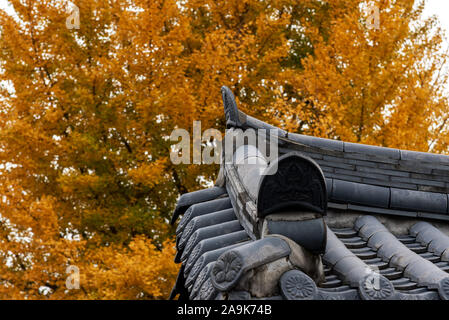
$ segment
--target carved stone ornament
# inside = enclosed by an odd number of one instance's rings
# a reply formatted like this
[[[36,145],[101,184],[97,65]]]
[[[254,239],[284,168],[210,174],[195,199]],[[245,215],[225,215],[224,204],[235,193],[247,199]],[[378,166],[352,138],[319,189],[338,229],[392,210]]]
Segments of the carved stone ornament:
[[[188,286],[193,285],[193,284],[196,279],[196,278],[200,272],[204,262],[204,256],[201,256],[196,262],[188,274],[189,275],[185,274],[187,277],[186,282],[186,286]]]
[[[271,213],[288,209],[305,209],[325,215],[327,207],[327,194],[324,176],[319,166],[311,159],[297,152],[292,152],[282,156],[269,166],[259,185],[257,205],[258,215],[262,218]]]
[[[187,260],[186,266],[191,263],[195,263],[199,257],[202,250],[202,244],[201,242],[197,244],[190,254]]]
[[[207,278],[208,279],[210,273],[211,267],[209,266],[207,266],[203,268],[194,283],[191,294],[191,297],[196,296],[201,288],[201,287]]]
[[[196,245],[196,241],[198,236],[198,232],[194,232],[196,233],[193,233],[186,245],[183,252],[181,259],[182,261],[188,258],[186,255],[191,252],[190,251],[194,248],[192,248],[195,243]]]
[[[240,127],[241,125],[239,119],[237,104],[236,103],[235,98],[232,92],[228,87],[224,86],[221,89],[224,108],[227,128],[234,127]]]
[[[184,228],[191,219],[190,220],[191,213],[192,215],[193,208],[191,205],[184,214],[181,220],[178,225],[176,230],[176,234],[180,234],[182,229]]]
[[[359,292],[362,299],[367,300],[387,300],[394,299],[396,295],[394,287],[388,279],[383,276],[376,274],[372,273],[372,274],[367,275],[360,281],[359,286]]]
[[[180,249],[184,248],[188,240],[192,234],[194,230],[195,225],[195,221],[193,220],[191,220],[187,225],[184,230],[182,234],[178,245]]]
[[[215,287],[221,291],[226,291],[230,289],[235,286],[240,277],[242,273],[243,265],[243,259],[236,252],[231,250],[223,254],[218,260],[213,267],[211,273],[211,280]]]
[[[190,275],[196,279],[196,278],[200,272],[204,264],[204,256],[201,256],[195,263],[192,268],[189,275]]]
[[[315,283],[312,279],[302,272],[298,270],[291,270],[286,272],[281,276],[280,281],[280,286],[281,292],[285,299],[290,300],[309,300],[316,299],[317,295],[317,288]]]
[[[217,293],[216,289],[215,289],[210,280],[211,279],[207,279],[203,284],[201,288],[198,296],[200,300],[210,300],[214,298]]]

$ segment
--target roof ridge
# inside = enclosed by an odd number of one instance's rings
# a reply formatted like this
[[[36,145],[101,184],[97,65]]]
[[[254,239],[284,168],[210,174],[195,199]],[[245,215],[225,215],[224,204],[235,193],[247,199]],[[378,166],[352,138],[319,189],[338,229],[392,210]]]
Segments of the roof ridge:
[[[299,151],[310,157],[318,163],[324,172],[326,178],[335,179],[378,186],[427,192],[449,194],[449,156],[440,154],[414,151],[357,143],[311,136],[295,133],[291,133],[248,115],[238,109],[233,95],[229,88],[222,87],[227,128],[275,130],[269,133],[278,137],[280,155],[293,151]]]
[[[279,138],[297,142],[301,142],[307,145],[312,145],[319,148],[337,151],[348,152],[352,153],[373,154],[377,152],[383,157],[401,160],[435,163],[442,163],[449,166],[449,155],[427,152],[416,151],[404,149],[394,148],[368,144],[352,142],[334,139],[318,137],[315,136],[289,132],[246,114],[242,111],[238,109],[233,93],[227,86],[222,86],[222,92],[227,126],[245,129],[249,128],[258,129],[277,129]]]

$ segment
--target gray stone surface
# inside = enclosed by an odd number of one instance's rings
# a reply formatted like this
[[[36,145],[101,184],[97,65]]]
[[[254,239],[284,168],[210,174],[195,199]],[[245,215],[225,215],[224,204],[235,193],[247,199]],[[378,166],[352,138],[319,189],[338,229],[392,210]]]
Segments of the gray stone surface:
[[[439,282],[438,287],[438,291],[440,295],[440,297],[444,300],[449,300],[449,277],[446,277]]]
[[[445,194],[408,190],[392,188],[391,191],[391,202],[390,207],[393,209],[401,209],[419,211],[441,213],[447,213],[447,195]]]
[[[311,146],[318,147],[330,150],[341,151],[343,151],[343,142],[341,141],[321,138],[298,134],[292,133],[288,133],[288,138],[295,142]]]
[[[267,263],[253,269],[246,279],[242,279],[239,285],[248,288],[252,296],[256,298],[261,298],[265,297],[279,294],[279,280],[283,273],[289,270],[293,269],[293,267],[286,257]]]
[[[258,190],[257,203],[257,214],[259,218],[264,218],[266,215],[294,208],[299,211],[305,210],[312,211],[325,215],[327,207],[327,197],[326,184],[323,173],[318,165],[312,159],[297,152],[293,152],[284,155],[271,162],[260,182]]]
[[[193,233],[199,229],[207,226],[211,226],[228,222],[235,220],[237,220],[233,208],[229,208],[231,209],[227,209],[199,216],[192,219],[190,221],[184,229],[179,242],[179,247],[184,247],[186,243]]]
[[[287,300],[316,300],[318,297],[318,290],[315,283],[312,279],[302,272],[298,270],[291,270],[284,273],[280,279],[280,283],[279,283],[283,297]]]
[[[312,278],[315,283],[320,284],[324,282],[325,280],[324,270],[321,255],[311,253],[291,239],[287,237],[280,235],[267,235],[267,237],[277,237],[284,240],[290,247],[291,251],[286,260],[291,264],[292,268],[299,269],[307,275]]]
[[[269,131],[267,132],[271,132],[268,130],[274,130],[277,136],[279,137],[286,138],[287,136],[287,132],[274,126],[268,124],[264,122],[250,116],[246,116],[246,121],[244,125],[247,129],[247,127],[257,129],[264,129]]]
[[[222,86],[221,90],[224,108],[227,128],[228,127],[239,127],[241,126],[241,122],[239,120],[238,108],[235,99],[234,95],[231,90],[227,87],[226,86]]]
[[[423,152],[410,151],[406,150],[401,150],[401,159],[404,160],[408,160],[422,162],[426,162],[438,164],[442,164],[449,165],[449,156],[445,155],[435,154]]]
[[[189,271],[185,269],[184,272],[186,279],[186,286],[193,285],[196,279],[204,267],[211,262],[217,261],[217,260],[222,254],[239,246],[244,245],[245,244],[240,244],[236,244],[209,251],[200,256],[200,258],[196,260],[195,264],[193,266]]]
[[[213,285],[220,291],[227,291],[231,289],[235,286],[246,271],[250,270],[273,261],[277,260],[290,254],[291,250],[287,243],[280,239],[270,237],[251,242],[228,251],[221,255],[212,270],[211,277]]]
[[[251,300],[251,296],[249,292],[245,291],[232,291],[228,293],[228,300]]]
[[[449,237],[438,229],[429,223],[425,222],[419,222],[413,226],[410,230],[410,234],[416,237],[416,241],[419,242],[428,248],[429,251],[441,257],[442,257],[445,252],[449,250]]]
[[[190,221],[192,219],[199,216],[213,212],[220,211],[226,209],[232,208],[231,202],[228,196],[224,198],[222,198],[204,202],[190,206],[184,214],[177,227],[176,232],[177,235],[180,235],[186,226]]]
[[[233,221],[221,223],[221,224],[209,226],[201,228],[194,232],[187,242],[185,246],[185,250],[189,251],[195,247],[197,243],[205,239],[211,238],[230,233],[243,230],[243,229],[238,220],[233,220]],[[184,247],[177,246],[178,251],[182,253]]]
[[[355,224],[360,227],[359,232],[362,235],[368,237],[368,233],[364,233],[364,231],[369,231],[371,235],[368,241],[368,246],[377,250],[378,248],[378,256],[382,257],[385,261],[389,261],[390,265],[404,271],[404,275],[419,284],[431,288],[435,288],[442,279],[448,276],[446,272],[443,271],[431,262],[423,258],[408,248],[402,243],[381,224],[378,220],[373,217],[366,216],[360,218]]]
[[[186,270],[190,269],[199,257],[203,254],[207,252],[232,245],[241,242],[250,240],[249,237],[244,230],[235,232],[218,236],[216,237],[205,239],[199,242],[191,252],[184,251],[182,259],[186,266]]]
[[[396,300],[396,292],[394,287],[392,283],[386,278],[382,276],[376,275],[368,275],[360,280],[359,287],[359,291],[360,297],[364,300]]]
[[[340,292],[327,291],[327,290],[320,289],[319,288],[318,293],[319,300],[360,300],[359,294],[357,290],[355,289],[350,289]]]
[[[225,86],[222,90],[227,126],[233,129],[275,129],[279,142],[280,156],[293,151],[314,160],[323,176],[327,215],[323,220],[332,228],[342,228],[333,233],[326,229],[325,271],[319,255],[312,255],[305,247],[312,251],[322,237],[322,229],[313,231],[313,220],[321,217],[312,217],[308,211],[298,206],[293,208],[301,215],[301,219],[285,219],[284,213],[276,209],[280,219],[270,219],[264,214],[258,216],[260,188],[255,172],[222,165],[216,187],[185,194],[180,197],[171,222],[183,215],[177,229],[177,262],[183,261],[172,295],[180,294],[180,299],[309,299],[397,299],[406,300],[449,299],[448,263],[449,259],[449,157],[440,155],[364,145],[289,133],[239,111],[231,91]],[[299,174],[288,173],[277,176],[282,180],[262,199],[273,199],[279,203],[288,198],[289,192],[311,179],[295,179]],[[232,204],[234,216],[215,212],[230,208]],[[296,198],[308,192],[292,193]],[[311,280],[298,285],[301,279]],[[312,294],[304,291],[313,287]],[[287,275],[292,275],[288,286]],[[371,271],[378,268],[379,275]]]
[[[400,159],[400,151],[397,149],[388,148],[369,145],[360,144],[354,143],[344,142],[344,151],[350,153],[358,153],[370,155],[377,157],[383,157],[395,159]]]
[[[314,219],[299,221],[276,221],[268,220],[267,226],[268,234],[278,234],[283,235],[291,239],[309,251],[317,254],[324,253],[326,245],[326,225],[323,218],[317,218],[319,219]]]
[[[225,194],[226,190],[220,187],[213,187],[211,188],[205,189],[192,192],[181,195],[178,201],[175,209],[170,223],[173,224],[181,214],[182,214],[192,205],[198,203],[212,200],[217,198]]]
[[[389,188],[376,186],[365,184],[354,183],[335,179],[333,181],[332,195],[330,199],[343,202],[359,204],[377,207],[388,208],[389,204],[390,196],[390,192]]]
[[[216,261],[213,261],[209,263],[202,269],[194,283],[194,284],[190,293],[190,300],[193,300],[198,294],[201,287],[206,280],[210,278],[210,272],[215,262]]]
[[[342,241],[338,239],[334,233],[328,227],[327,236],[327,243],[326,252],[323,257],[323,260],[328,264],[340,275],[341,275],[345,282],[350,284],[353,287],[358,287],[359,281],[366,276],[371,269],[364,262],[348,249]]]

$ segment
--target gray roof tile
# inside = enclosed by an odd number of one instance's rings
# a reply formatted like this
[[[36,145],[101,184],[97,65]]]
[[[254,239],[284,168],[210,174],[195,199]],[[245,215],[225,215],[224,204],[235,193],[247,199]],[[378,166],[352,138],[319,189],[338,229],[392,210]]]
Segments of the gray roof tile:
[[[382,216],[393,230],[405,230],[400,221],[419,220],[449,221],[449,157],[440,155],[358,144],[289,133],[245,114],[238,109],[231,91],[227,87],[222,89],[228,127],[246,129],[274,129],[280,140],[280,156],[293,151],[302,158],[315,160],[317,170],[323,173],[325,209],[333,208],[333,222],[341,229],[326,228],[326,237],[314,237],[324,232],[309,226],[315,220],[301,221],[282,220],[265,222],[264,231],[275,235],[263,238],[261,232],[265,214],[260,215],[258,205],[267,200],[285,201],[283,190],[296,188],[308,180],[292,179],[292,173],[277,175],[285,181],[272,181],[277,187],[268,188],[261,201],[259,189],[251,179],[243,183],[236,170],[226,166],[221,168],[220,186],[181,195],[173,215],[172,223],[182,214],[183,216],[176,230],[178,251],[174,262],[183,262],[170,298],[180,293],[180,299],[323,299],[363,299],[376,300],[383,299],[420,300],[449,299],[449,237],[438,228],[426,222],[417,223],[410,228],[410,234],[396,235],[371,214]],[[289,264],[297,243],[310,250],[323,240],[326,247],[323,259],[325,278],[310,277]],[[251,295],[247,282],[253,281],[260,270],[271,270],[278,278],[280,291],[260,298]],[[348,215],[361,214],[358,219],[348,219]],[[294,207],[295,213],[300,214],[304,208]],[[255,197],[248,194],[248,189],[255,190]],[[297,198],[300,194],[288,193],[289,197]],[[319,261],[313,268],[321,268]]]

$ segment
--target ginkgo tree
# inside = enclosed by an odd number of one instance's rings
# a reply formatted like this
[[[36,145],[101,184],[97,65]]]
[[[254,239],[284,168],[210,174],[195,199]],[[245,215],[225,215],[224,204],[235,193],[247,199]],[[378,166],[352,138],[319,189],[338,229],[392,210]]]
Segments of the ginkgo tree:
[[[241,109],[247,113],[292,131],[337,139],[420,150],[444,152],[447,148],[446,134],[447,96],[444,89],[446,55],[441,51],[443,36],[435,19],[421,20],[424,4],[401,0],[372,2],[379,10],[379,28],[368,28],[365,1],[272,0],[228,0],[85,0],[73,1],[79,13],[79,27],[68,27],[68,1],[42,0],[9,0],[13,14],[0,11],[0,298],[35,299],[160,299],[168,296],[178,269],[174,262],[173,230],[167,223],[179,195],[203,187],[203,182],[214,181],[217,165],[173,164],[170,160],[170,134],[176,127],[191,131],[193,121],[201,121],[202,128],[225,130],[220,87],[225,84],[234,91]],[[67,278],[74,276],[66,270],[79,270],[79,289],[67,288]]]
[[[447,137],[449,110],[447,84],[447,74],[448,50],[445,35],[440,28],[436,17],[422,18],[426,1],[415,2],[406,0],[388,1],[328,1],[326,10],[331,14],[330,19],[323,17],[328,30],[324,33],[304,20],[304,33],[314,48],[314,53],[301,60],[302,72],[288,71],[282,80],[286,85],[282,92],[286,95],[283,103],[286,111],[280,119],[292,130],[335,139],[422,151],[447,152]]]

